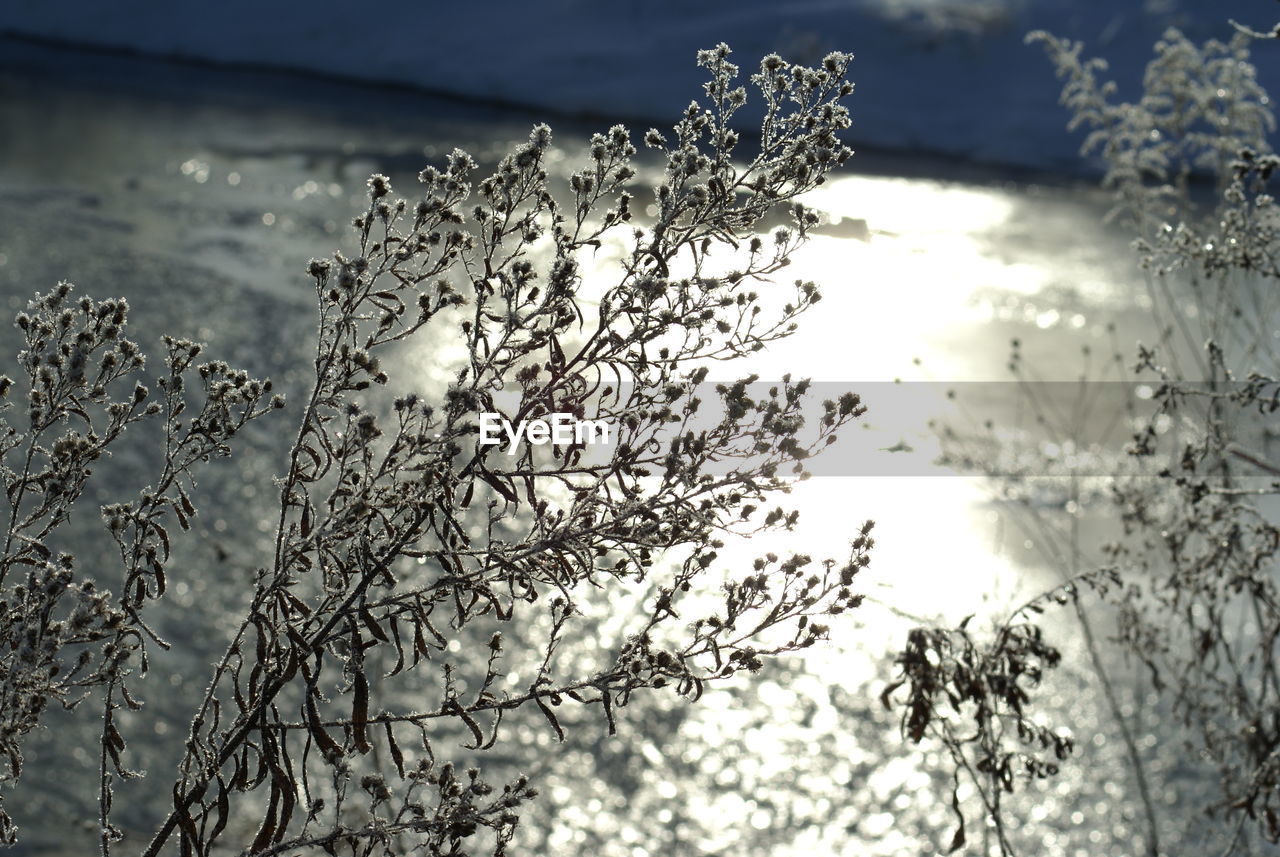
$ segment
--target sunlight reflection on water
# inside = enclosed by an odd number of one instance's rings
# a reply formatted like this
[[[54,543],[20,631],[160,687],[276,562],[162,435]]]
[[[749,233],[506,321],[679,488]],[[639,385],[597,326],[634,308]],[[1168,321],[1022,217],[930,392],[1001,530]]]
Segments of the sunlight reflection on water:
[[[954,383],[1007,378],[1008,328],[991,313],[991,295],[1037,298],[1051,282],[1133,278],[1132,263],[1107,251],[1115,248],[1101,233],[1097,202],[1064,194],[1050,200],[1030,201],[1024,189],[973,187],[935,180],[853,176],[838,178],[811,194],[807,202],[833,220],[865,220],[865,240],[816,235],[797,256],[787,275],[815,279],[823,292],[823,302],[803,319],[800,333],[733,368],[736,376],[751,370],[770,380],[785,373],[850,384],[898,379]],[[802,511],[800,528],[788,541],[817,556],[843,556],[849,533],[867,517],[877,520],[869,596],[901,613],[867,604],[858,618],[899,636],[910,615],[958,620],[969,613],[990,614],[1006,608],[1025,588],[1019,584],[1027,572],[1008,556],[989,513],[992,486],[982,477],[959,476],[939,466],[934,477],[821,477],[796,485],[790,501]],[[931,434],[924,422],[947,409],[939,386],[936,412],[879,413],[872,398],[864,421],[886,448],[909,436],[913,445]],[[1022,238],[1037,204],[1046,230],[1069,222],[1076,230],[1076,247],[1092,247],[1073,258]],[[1057,356],[1073,355],[1078,342],[1064,329]]]
[[[724,378],[755,372],[769,380],[785,374],[849,383],[902,379],[953,382],[1005,379],[1009,337],[1039,331],[1041,365],[1050,377],[1073,378],[1079,373],[1079,342],[1099,338],[1100,326],[1084,331],[1085,320],[1126,301],[1135,267],[1120,241],[1103,233],[1097,199],[1063,194],[1036,199],[1024,189],[965,187],[934,180],[856,177],[836,179],[807,200],[833,220],[864,220],[866,235],[856,238],[815,235],[786,274],[818,281],[825,300],[803,320],[800,334],[734,367]],[[877,520],[872,564],[859,580],[868,600],[855,614],[835,621],[832,645],[806,653],[806,674],[867,691],[884,685],[884,664],[868,654],[895,651],[912,625],[939,618],[953,626],[970,613],[994,622],[1027,597],[1057,583],[1060,571],[1033,559],[1032,541],[1002,524],[991,481],[937,467],[935,477],[819,477],[796,484],[785,505],[802,510],[795,532],[732,545],[720,554],[728,566],[744,566],[765,549],[843,558],[850,536],[867,517]],[[851,854],[898,854],[920,845],[897,831],[894,810],[874,814],[842,841],[818,832],[775,854],[803,854],[817,846]],[[868,787],[873,794],[936,795],[918,756],[893,758],[879,767]],[[918,446],[930,413],[877,413],[873,397],[864,423],[885,448],[907,436]],[[754,734],[751,743],[767,758],[786,758],[806,741],[792,722]],[[735,732],[735,700],[714,694],[706,700],[713,735]],[[749,824],[757,808],[716,803],[705,810]],[[1088,732],[1096,714],[1081,704],[1065,722]],[[827,688],[793,681],[797,699],[824,700]],[[1044,797],[1044,813],[1073,793],[1075,773],[1062,774],[1063,796]],[[783,713],[797,703],[772,697],[763,690],[757,701]],[[1067,697],[1056,694],[1045,700],[1051,712],[1068,706]],[[1049,829],[1043,845],[1065,847],[1068,840]],[[1071,243],[1045,235],[1071,229]],[[1089,841],[1096,847],[1102,823],[1099,818]],[[1076,632],[1068,626],[1063,642],[1069,644]],[[938,395],[937,413],[948,404]],[[1123,838],[1123,823],[1112,832]]]
[[[301,273],[305,261],[339,243],[368,171],[392,172],[399,191],[412,194],[425,138],[434,157],[456,144],[491,152],[522,136],[511,121],[387,127],[294,109],[267,110],[153,103],[121,94],[48,92],[37,87],[0,107],[4,128],[28,128],[52,120],[56,135],[21,134],[0,142],[5,205],[13,226],[0,236],[0,280],[13,308],[60,277],[75,276],[93,293],[124,291],[154,305],[180,305],[188,281],[138,265],[160,259],[204,274],[200,324],[219,349],[236,320],[225,296],[261,292],[278,314],[307,305],[312,294]],[[1132,303],[1133,264],[1121,240],[1098,225],[1101,206],[1091,194],[1051,188],[964,185],[935,179],[852,176],[834,179],[807,201],[833,220],[800,251],[786,275],[816,280],[825,298],[803,321],[799,334],[716,376],[779,378],[785,373],[839,382],[1004,380],[1009,337],[1040,331],[1035,343],[1051,372],[1074,378],[1079,340],[1098,338],[1097,318]],[[832,644],[806,652],[808,671],[787,687],[768,682],[759,688],[759,704],[781,711],[802,701],[824,699],[831,687],[865,688],[884,678],[873,655],[899,644],[913,617],[959,620],[971,612],[992,617],[1045,578],[996,524],[987,481],[938,469],[933,477],[819,477],[796,485],[787,502],[803,513],[795,533],[729,545],[717,565],[744,565],[765,550],[843,557],[851,533],[867,518],[875,518],[877,546],[860,586],[873,600],[835,625]],[[790,763],[786,743],[833,730],[834,709],[820,706],[807,728],[786,720],[752,732],[753,746],[776,766]],[[711,744],[734,737],[750,720],[728,695],[710,693],[688,731]],[[878,412],[872,399],[866,421],[873,446],[890,447],[907,436],[923,450],[926,413]],[[767,809],[743,797],[697,807],[728,829],[771,824]],[[436,342],[406,358],[420,380],[447,381]],[[874,854],[891,854],[907,846],[883,811],[861,833],[880,834]],[[876,787],[920,783],[916,759],[886,766]],[[45,237],[52,227],[69,221],[79,230],[73,253],[51,252]],[[591,259],[590,277],[603,277],[618,249],[605,247]],[[738,775],[766,779],[787,772],[747,765]],[[254,342],[263,364],[278,359],[273,341]],[[575,162],[557,152],[553,168],[567,173]],[[870,843],[854,843],[849,853],[871,854]],[[584,141],[570,136],[560,141],[571,152]],[[861,751],[845,744],[843,765]],[[582,813],[587,826],[603,803]],[[104,111],[119,124],[104,129]],[[670,782],[658,792],[674,797]]]

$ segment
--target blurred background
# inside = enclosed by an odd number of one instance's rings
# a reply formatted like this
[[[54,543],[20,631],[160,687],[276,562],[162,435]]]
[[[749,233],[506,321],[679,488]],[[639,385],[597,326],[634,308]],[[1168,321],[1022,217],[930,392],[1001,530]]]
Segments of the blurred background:
[[[417,172],[459,146],[490,165],[543,120],[556,130],[555,166],[567,176],[582,158],[589,134],[620,120],[635,132],[668,126],[701,90],[695,50],[726,41],[746,71],[768,52],[811,64],[833,49],[854,53],[850,167],[807,200],[826,220],[795,261],[792,276],[816,279],[826,299],[798,336],[732,372],[772,379],[788,372],[861,391],[871,408],[861,446],[870,475],[821,475],[794,491],[802,522],[786,544],[744,544],[725,561],[786,549],[839,557],[862,520],[875,518],[877,543],[862,610],[833,627],[831,646],[708,697],[691,710],[657,698],[631,709],[620,738],[555,745],[539,734],[528,738],[544,783],[542,807],[522,833],[532,854],[935,854],[950,840],[953,818],[935,747],[906,748],[877,699],[907,628],[919,620],[993,618],[1060,578],[1036,511],[1076,504],[1087,542],[1100,543],[1112,522],[1055,483],[1021,487],[1018,494],[944,464],[932,420],[1033,422],[1010,397],[970,408],[946,396],[952,386],[1006,384],[1011,339],[1046,381],[1073,382],[1140,338],[1151,323],[1146,291],[1125,231],[1103,224],[1109,198],[1097,189],[1098,163],[1080,157],[1044,50],[1023,40],[1035,28],[1086,42],[1086,53],[1107,57],[1123,94],[1137,94],[1153,42],[1171,25],[1195,41],[1231,36],[1230,18],[1262,28],[1274,22],[1274,3],[1200,0],[814,0],[807,2],[637,0],[422,4],[142,0],[110,4],[8,0],[0,8],[0,303],[11,314],[61,279],[94,296],[127,295],[133,307],[133,337],[152,349],[162,331],[207,341],[213,353],[298,393],[313,326],[305,261],[345,246],[370,173],[384,172],[409,195]],[[157,666],[153,741],[142,752],[151,787],[163,789],[186,709],[262,548],[280,434],[261,428],[244,454],[201,486],[208,506],[165,624],[179,651]],[[1046,695],[1085,757],[1027,797],[1023,833],[1045,854],[1132,854],[1136,835],[1133,790],[1082,657],[1071,658]],[[54,721],[29,754],[24,788],[6,798],[25,834],[17,854],[87,854],[95,769],[89,725],[70,713]],[[1143,713],[1147,690],[1138,679],[1123,688],[1172,830],[1195,829],[1199,785],[1160,736],[1158,711]],[[146,449],[112,463],[122,487],[145,471]],[[1256,51],[1262,85],[1280,83],[1280,51]],[[437,369],[425,343],[408,367],[427,376]],[[125,814],[141,830],[154,816],[141,798]],[[1066,623],[1055,641],[1070,653],[1080,631]],[[892,382],[929,382],[896,400]],[[4,325],[0,345],[11,353],[18,338]]]

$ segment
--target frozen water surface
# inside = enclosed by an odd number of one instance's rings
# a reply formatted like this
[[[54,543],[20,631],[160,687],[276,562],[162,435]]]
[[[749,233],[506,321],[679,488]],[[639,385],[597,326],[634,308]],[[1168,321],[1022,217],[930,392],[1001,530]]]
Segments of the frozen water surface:
[[[851,530],[868,517],[877,520],[875,560],[862,585],[873,598],[835,634],[836,644],[813,657],[805,679],[759,692],[759,702],[784,712],[807,694],[824,702],[833,685],[873,700],[886,666],[872,657],[899,643],[911,617],[999,616],[1009,605],[1054,582],[1061,569],[1044,560],[1044,534],[1003,513],[992,483],[933,465],[939,446],[926,421],[945,412],[964,417],[942,393],[949,384],[1008,381],[1009,341],[1016,336],[1044,380],[1074,381],[1085,367],[1082,344],[1108,355],[1117,341],[1127,350],[1146,322],[1134,257],[1117,231],[1099,224],[1106,201],[1089,188],[1024,172],[1006,173],[920,156],[859,154],[848,171],[808,199],[829,221],[800,253],[788,274],[817,280],[825,297],[798,335],[738,370],[774,380],[786,372],[861,389],[870,408],[860,441],[888,468],[925,475],[823,476],[797,485],[790,501],[802,511],[800,528],[783,543],[738,546],[728,559],[791,546],[818,557],[844,554]],[[543,116],[475,107],[407,93],[103,58],[83,71],[63,69],[59,53],[25,48],[25,69],[0,70],[0,307],[10,314],[62,278],[97,296],[125,295],[134,307],[133,335],[147,349],[163,330],[208,341],[212,352],[297,391],[311,325],[311,288],[302,272],[308,259],[342,246],[369,172],[386,172],[401,193],[412,193],[415,172],[458,146],[489,162]],[[266,533],[256,513],[269,503],[274,438],[269,431],[223,475],[202,486],[228,513],[205,521],[194,555],[202,572],[173,593],[178,606],[205,608],[172,623],[179,640],[217,633],[221,622],[207,599],[236,600],[225,579],[249,569]],[[1092,854],[1123,853],[1134,825],[1115,784],[1082,781],[1076,766],[1041,796],[1036,818],[1062,830],[1059,854],[1093,842]],[[894,828],[895,813],[918,804],[947,821],[914,756],[903,754],[870,781],[887,802],[856,831],[813,830],[810,845],[855,854],[906,854],[918,845]],[[27,761],[36,796],[16,805],[30,846],[80,853],[64,821],[85,816],[69,784],[92,777],[91,753],[72,752],[70,777],[48,775],[38,761],[52,751],[47,734]],[[174,714],[149,751],[158,785],[165,770],[163,752],[181,729],[181,691],[203,680],[192,664],[168,663],[154,677],[179,691],[152,704]],[[1054,698],[1097,765],[1112,748],[1092,703],[1071,702],[1072,675]],[[724,848],[745,830],[773,825],[768,808],[746,797],[722,797],[704,807],[727,819]],[[713,746],[735,729],[735,696],[713,695],[684,732]],[[593,128],[559,121],[556,126],[560,168],[567,174]],[[903,409],[876,406],[894,380],[935,382]],[[784,754],[797,735],[785,713],[753,739]],[[1062,491],[1044,490],[1038,502],[1055,509],[1070,501]],[[991,415],[999,423],[1019,419],[1009,398]],[[128,811],[124,822],[146,826],[146,808]],[[827,704],[817,721],[838,726],[838,715]],[[12,352],[16,335],[4,325],[0,345]],[[671,797],[677,787],[660,780],[657,792]],[[1086,534],[1104,530],[1085,513]],[[1090,830],[1107,830],[1105,843],[1088,839]],[[1065,626],[1062,643],[1073,646],[1074,626]],[[53,726],[78,735],[70,719]],[[605,252],[594,275],[608,274]],[[415,358],[430,365],[429,347]]]

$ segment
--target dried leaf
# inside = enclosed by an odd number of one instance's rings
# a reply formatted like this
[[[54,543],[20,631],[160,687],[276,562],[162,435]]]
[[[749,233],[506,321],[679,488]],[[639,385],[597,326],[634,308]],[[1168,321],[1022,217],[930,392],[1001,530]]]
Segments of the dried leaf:
[[[542,700],[540,696],[535,696],[534,701],[542,712],[555,731],[560,742],[564,742],[566,737],[564,730],[558,721],[554,713]]]
[[[371,749],[366,732],[368,717],[369,689],[367,678],[362,670],[356,673],[354,681],[352,713],[352,731],[355,748],[362,754],[368,753]]]
[[[404,760],[401,749],[395,739],[394,734],[393,727],[390,721],[387,721],[383,724],[389,751],[398,773],[401,778],[405,777]]]

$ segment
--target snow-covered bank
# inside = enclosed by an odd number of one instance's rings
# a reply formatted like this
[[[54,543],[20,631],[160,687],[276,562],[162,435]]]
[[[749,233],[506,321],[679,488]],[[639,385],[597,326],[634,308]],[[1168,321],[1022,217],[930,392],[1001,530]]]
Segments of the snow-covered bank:
[[[1275,16],[1274,4],[1239,0],[798,0],[582,0],[429,4],[414,0],[384,0],[374,6],[294,0],[265,4],[255,0],[137,0],[108,4],[85,1],[8,0],[0,6],[0,33],[215,62],[293,68],[365,80],[404,83],[468,97],[498,100],[571,113],[660,119],[670,116],[701,90],[693,52],[725,40],[745,66],[771,50],[805,62],[837,49],[856,53],[855,140],[864,144],[938,152],[989,162],[1057,169],[1075,163],[1078,140],[1063,134],[1064,114],[1056,103],[1057,85],[1041,51],[1022,42],[1026,31],[1039,28],[1086,41],[1091,50],[1109,58],[1118,79],[1136,85],[1154,40],[1171,24],[1197,39],[1230,35],[1229,17],[1265,28]],[[1280,49],[1259,48],[1264,81],[1280,83]]]

